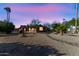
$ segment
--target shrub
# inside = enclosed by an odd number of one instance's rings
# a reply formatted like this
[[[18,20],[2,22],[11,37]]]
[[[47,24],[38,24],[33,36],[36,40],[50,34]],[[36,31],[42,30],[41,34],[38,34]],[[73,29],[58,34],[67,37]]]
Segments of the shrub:
[[[0,32],[11,33],[13,31],[15,27],[13,23],[11,22],[4,21],[0,21]]]

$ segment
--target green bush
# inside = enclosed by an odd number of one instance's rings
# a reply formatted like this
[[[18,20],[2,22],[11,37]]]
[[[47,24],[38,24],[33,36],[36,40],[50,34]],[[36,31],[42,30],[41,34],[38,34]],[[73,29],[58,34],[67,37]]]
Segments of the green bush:
[[[62,31],[65,32],[67,31],[67,26],[65,24],[55,23],[53,25],[52,23],[53,31],[59,33]]]
[[[13,23],[11,22],[4,21],[0,21],[0,32],[9,33],[11,33],[14,29],[15,27]]]

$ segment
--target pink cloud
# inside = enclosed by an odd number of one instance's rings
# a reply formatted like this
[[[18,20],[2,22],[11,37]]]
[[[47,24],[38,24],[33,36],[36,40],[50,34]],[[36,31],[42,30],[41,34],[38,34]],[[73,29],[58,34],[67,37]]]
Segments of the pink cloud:
[[[56,6],[49,5],[47,6],[34,6],[30,7],[22,6],[11,6],[11,7],[14,11],[21,12],[25,12],[23,11],[27,12],[25,11],[32,12],[45,12],[54,11],[58,11],[63,10],[70,11],[66,8],[68,7]]]
[[[56,21],[56,22],[62,22],[63,19],[62,19],[65,16],[63,15],[64,13],[63,12],[65,12],[65,13],[70,13],[71,12],[71,8],[65,7],[64,6],[58,6],[58,5],[56,6],[56,5],[46,5],[46,6],[30,6],[30,7],[27,6],[27,7],[26,6],[10,6],[12,10],[12,18],[16,18],[17,21],[17,23],[16,22],[15,20],[14,23],[16,23],[17,24],[17,28],[19,25],[21,25],[21,24],[29,24],[33,18],[38,18],[41,22],[45,23],[45,22],[51,23]],[[31,13],[29,13],[29,15],[26,12],[33,12],[34,14]],[[72,12],[74,11],[72,10]],[[18,14],[17,12],[19,12]],[[22,12],[21,14],[20,12]],[[25,13],[24,15],[23,13]],[[53,11],[51,12],[51,11]],[[58,12],[60,12],[58,13]],[[53,13],[52,13],[53,12]],[[62,12],[62,13],[61,12]],[[36,14],[35,14],[36,13]],[[18,24],[17,23],[18,23]]]
[[[59,17],[54,17],[50,18],[39,18],[40,21],[44,23],[48,22],[49,23],[57,22],[61,22],[63,19]]]

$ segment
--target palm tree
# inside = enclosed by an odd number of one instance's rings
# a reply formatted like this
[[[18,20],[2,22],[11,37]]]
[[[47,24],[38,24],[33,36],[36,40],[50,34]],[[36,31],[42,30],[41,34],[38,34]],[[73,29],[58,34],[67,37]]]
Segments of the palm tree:
[[[7,14],[7,20],[9,23],[10,17],[10,15],[11,9],[12,8],[8,7],[3,8],[6,10]]]

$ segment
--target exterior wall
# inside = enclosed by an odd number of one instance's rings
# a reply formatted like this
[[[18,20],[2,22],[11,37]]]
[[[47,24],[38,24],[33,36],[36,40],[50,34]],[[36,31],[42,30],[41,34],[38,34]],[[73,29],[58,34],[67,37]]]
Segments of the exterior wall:
[[[22,31],[22,28],[24,27],[24,32],[35,32],[33,33],[40,32],[47,32],[48,31],[47,27],[40,25],[42,26],[40,26],[36,28],[32,27],[32,28],[24,26],[21,26],[20,25],[19,31]]]
[[[43,31],[44,30],[43,27],[39,27],[39,31]]]
[[[29,32],[31,32],[36,33],[36,31],[37,33],[36,28],[29,28]]]

